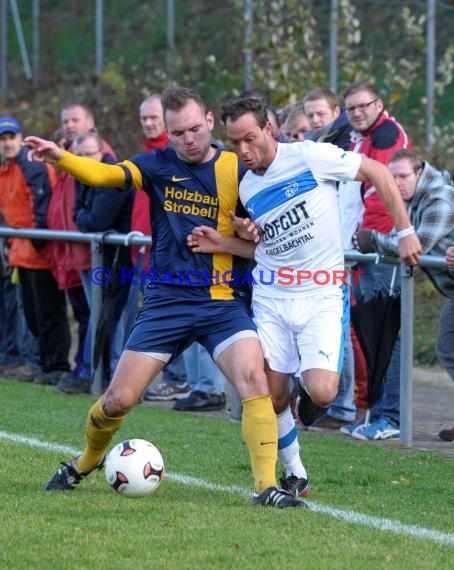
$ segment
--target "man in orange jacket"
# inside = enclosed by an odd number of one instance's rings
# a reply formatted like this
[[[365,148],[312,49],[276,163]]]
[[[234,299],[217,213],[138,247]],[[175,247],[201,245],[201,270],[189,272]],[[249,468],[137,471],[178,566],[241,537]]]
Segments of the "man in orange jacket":
[[[30,331],[37,338],[40,355],[39,359],[40,371],[35,375],[30,375],[22,379],[41,384],[56,384],[63,377],[69,373],[70,368],[68,359],[71,339],[66,312],[66,302],[64,293],[60,291],[50,269],[48,243],[44,240],[34,239],[12,238],[9,253],[10,266],[18,269],[21,285],[25,318]],[[0,117],[0,153],[4,156],[5,165],[0,166],[0,204],[6,224],[14,228],[46,228],[47,211],[51,194],[56,182],[56,172],[47,165],[27,161],[27,150],[21,147],[22,135],[19,122],[11,117]]]

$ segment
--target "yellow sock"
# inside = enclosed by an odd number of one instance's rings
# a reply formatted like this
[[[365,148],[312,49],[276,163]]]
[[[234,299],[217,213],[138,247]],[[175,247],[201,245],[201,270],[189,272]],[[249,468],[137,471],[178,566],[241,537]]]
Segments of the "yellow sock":
[[[88,472],[93,469],[99,464],[103,457],[106,449],[111,441],[113,436],[118,430],[125,416],[117,417],[108,417],[103,413],[101,398],[90,408],[86,425],[86,447],[84,451],[77,460],[76,467],[83,472]]]
[[[243,436],[250,452],[252,469],[255,481],[255,490],[260,493],[270,486],[276,486],[276,469],[278,442],[278,433],[276,416],[272,404],[270,396],[260,396],[243,400],[243,407],[242,426]]]

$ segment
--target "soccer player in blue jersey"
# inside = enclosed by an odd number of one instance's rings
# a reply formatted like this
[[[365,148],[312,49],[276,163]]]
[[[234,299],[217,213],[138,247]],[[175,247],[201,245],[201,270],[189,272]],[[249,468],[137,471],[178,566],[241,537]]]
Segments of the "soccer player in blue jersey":
[[[277,452],[277,424],[264,369],[263,355],[255,328],[250,316],[247,286],[238,279],[246,270],[245,260],[229,254],[204,254],[194,258],[185,237],[201,224],[218,230],[226,236],[233,236],[228,211],[237,211],[239,204],[239,180],[244,173],[236,155],[211,145],[214,118],[197,92],[180,87],[166,89],[162,95],[165,123],[173,146],[135,156],[116,165],[108,165],[63,151],[51,142],[32,136],[25,139],[24,144],[31,148],[30,158],[53,163],[89,186],[134,187],[144,189],[151,199],[152,241],[149,266],[154,268],[144,301],[109,388],[89,411],[86,432],[86,447],[81,455],[62,465],[46,485],[46,490],[71,490],[92,471],[102,467],[107,447],[129,410],[135,405],[146,388],[171,358],[179,354],[196,339],[206,347],[226,377],[236,386],[243,403],[243,435],[249,450],[255,482],[253,503],[281,507],[305,507],[303,502],[277,486],[275,472]]]
[[[343,339],[345,327],[348,323],[348,307],[336,181],[348,180],[371,181],[388,210],[400,237],[399,252],[404,261],[412,265],[417,263],[421,248],[391,173],[387,167],[376,161],[342,149],[332,144],[307,141],[281,145],[274,139],[264,104],[253,98],[239,98],[223,105],[223,122],[232,148],[248,169],[240,184],[240,198],[251,219],[245,219],[244,231],[237,225],[238,233],[251,241],[221,235],[209,227],[196,228],[188,243],[194,252],[228,252],[255,258],[256,265],[252,273],[253,289],[252,307],[265,357],[268,380],[278,418],[280,459],[295,476],[283,478],[282,485],[293,485],[299,495],[307,486],[307,474],[300,460],[296,430],[289,405],[288,379],[290,374],[302,374],[300,389],[299,415],[304,425],[311,425],[316,417],[317,407],[327,407],[337,394],[340,368],[343,358]]]

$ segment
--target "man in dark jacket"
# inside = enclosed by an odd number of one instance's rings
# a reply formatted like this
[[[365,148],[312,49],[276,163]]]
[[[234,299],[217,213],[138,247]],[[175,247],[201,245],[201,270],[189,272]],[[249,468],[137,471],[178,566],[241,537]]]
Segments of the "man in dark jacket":
[[[129,248],[125,246],[106,245],[104,249],[104,267],[111,272],[112,280],[103,287],[103,331],[96,349],[102,353],[106,382],[115,367],[123,347],[123,337],[121,329],[116,334],[123,310],[126,304],[130,283],[126,278],[122,284],[120,274],[126,274],[133,268]],[[115,192],[109,187],[93,188],[75,180],[75,205],[73,218],[80,232],[104,232],[111,230],[125,234],[131,232],[131,216],[135,190],[131,189],[123,192]],[[86,156],[107,164],[116,164],[115,158],[103,149],[103,141],[97,132],[89,131],[78,135],[71,146],[75,155]],[[91,389],[91,381],[86,378],[65,378],[56,388],[66,393],[89,393]],[[91,288],[90,269],[81,270],[82,282],[89,306],[91,306]],[[94,333],[91,318],[85,346],[84,361],[91,361],[91,338]]]
[[[308,92],[303,100],[303,109],[309,123],[311,130],[305,133],[305,140],[313,140],[317,142],[329,142],[338,146],[346,150],[350,149],[351,141],[350,134],[352,129],[345,111],[341,107],[341,102],[335,92],[328,88],[321,87],[317,87]]]

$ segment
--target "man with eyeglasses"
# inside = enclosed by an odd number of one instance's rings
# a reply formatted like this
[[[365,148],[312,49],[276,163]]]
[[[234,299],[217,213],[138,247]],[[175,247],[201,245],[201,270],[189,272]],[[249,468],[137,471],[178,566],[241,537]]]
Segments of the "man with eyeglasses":
[[[307,132],[310,131],[310,124],[305,114],[303,106],[300,101],[292,106],[288,113],[287,117],[284,124],[284,132],[289,142],[303,141]]]
[[[387,165],[392,154],[399,149],[411,147],[408,136],[400,124],[388,113],[378,92],[372,83],[358,82],[350,86],[344,93],[345,108],[352,130],[352,143],[351,150]],[[390,363],[385,376],[382,394],[378,402],[372,407],[372,423],[367,426],[364,420],[341,427],[341,431],[356,438],[374,440],[395,439],[400,436],[399,424],[400,418],[400,336],[394,346]],[[339,196],[344,225],[348,227],[349,235],[353,236],[356,229],[377,231],[384,234],[389,234],[393,227],[393,223],[374,187],[370,182],[360,183],[348,182],[339,184]],[[363,296],[367,300],[371,298],[377,290],[388,294],[393,272],[393,266],[388,264],[376,264],[358,263],[357,268],[360,272],[359,285],[352,287],[356,300]]]
[[[387,165],[393,152],[401,148],[411,148],[411,144],[408,136],[402,127],[387,111],[379,94],[371,83],[365,82],[359,82],[350,86],[344,93],[345,107],[349,122],[353,130],[351,134],[352,143],[349,149]],[[361,219],[356,220],[352,223],[360,222],[362,229],[372,229],[387,233],[392,229],[393,225],[390,217],[371,183],[367,182],[363,184],[357,184],[355,196],[357,203],[363,202],[363,206],[356,209],[358,214],[363,210]],[[343,188],[340,194],[345,196],[347,188]],[[353,227],[352,235],[357,228]]]
[[[80,270],[91,269],[91,254],[89,244],[84,243],[57,241],[50,241],[50,255],[52,271],[61,290],[66,289],[78,327],[78,346],[74,357],[75,367],[72,373],[77,385],[80,379],[87,380],[91,377],[90,362],[83,357],[85,345],[90,313],[81,282]],[[58,177],[57,184],[50,201],[47,220],[49,229],[58,230],[79,231],[73,219],[75,199],[75,182],[73,177],[61,171]],[[96,131],[94,113],[85,105],[78,102],[70,102],[63,107],[60,118],[64,141],[64,148],[71,151],[74,139],[83,132]],[[40,377],[40,383],[56,385],[59,390],[69,393],[73,393],[72,379],[67,377],[61,379],[50,377]],[[110,145],[103,141],[103,152],[116,156]]]
[[[405,203],[409,206],[411,221],[422,245],[422,254],[432,256],[447,256],[448,269],[442,270],[432,267],[421,267],[440,293],[448,298],[441,311],[438,335],[436,343],[436,352],[440,364],[454,381],[454,275],[451,256],[454,242],[454,186],[448,172],[439,170],[406,149],[402,149],[395,152],[390,158],[389,167],[396,181],[397,186]],[[377,251],[385,255],[397,255],[398,238],[394,231],[387,235],[376,231],[362,230],[357,235],[358,248],[363,252]],[[454,441],[454,428],[441,430],[439,437],[446,441]]]
[[[84,293],[90,309],[90,319],[84,347],[84,362],[91,363],[91,348],[93,335],[97,337],[96,350],[102,359],[104,378],[104,383],[108,382],[119,360],[124,345],[124,332],[121,317],[127,302],[131,282],[127,280],[121,283],[120,272],[129,272],[133,267],[129,247],[125,246],[106,244],[103,249],[103,267],[110,272],[111,280],[103,288],[102,321],[108,320],[111,326],[94,330],[91,316],[92,300],[92,292],[91,268],[80,270]],[[109,230],[124,234],[131,232],[131,219],[135,190],[131,188],[123,192],[117,192],[111,187],[92,187],[75,180],[75,202],[73,219],[80,232],[105,232]],[[108,152],[104,152],[104,141],[96,131],[89,131],[78,135],[72,143],[72,150],[75,155],[91,158],[105,164],[116,164],[116,159]],[[91,392],[91,379],[79,378],[71,378],[60,382],[57,387],[61,391],[70,394]]]

